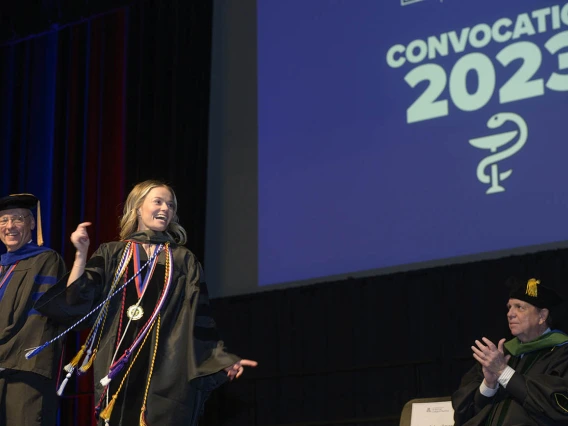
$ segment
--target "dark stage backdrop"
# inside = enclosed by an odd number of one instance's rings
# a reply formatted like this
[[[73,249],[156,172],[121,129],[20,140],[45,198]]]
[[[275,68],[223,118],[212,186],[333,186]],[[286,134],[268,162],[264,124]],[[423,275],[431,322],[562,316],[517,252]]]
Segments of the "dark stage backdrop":
[[[41,197],[47,244],[63,253],[69,266],[74,255],[68,237],[79,221],[91,220],[92,247],[117,237],[117,220],[124,197],[135,182],[152,177],[165,179],[174,185],[179,199],[181,221],[190,233],[188,246],[202,259],[205,204],[211,17],[211,2],[182,0],[121,2],[99,2],[105,6],[93,11],[91,1],[44,0],[42,10],[30,9],[32,1],[20,1],[18,10],[2,8],[0,56],[0,193],[28,191]],[[402,404],[411,398],[446,395],[456,388],[460,376],[473,363],[469,349],[474,339],[484,336],[495,339],[506,335],[505,309],[506,293],[501,284],[510,275],[534,275],[562,290],[565,285],[568,251],[552,252],[361,279],[213,300],[215,314],[229,351],[260,361],[258,369],[249,369],[242,378],[216,391],[207,405],[203,425],[397,425]],[[62,400],[60,426],[88,426],[92,412],[90,376],[69,385]],[[67,352],[76,351],[78,338],[68,338]]]
[[[521,256],[365,278],[353,279],[213,300],[217,320],[231,351],[258,359],[259,367],[241,380],[213,394],[209,407],[224,407],[223,410],[206,409],[207,425],[319,426],[330,425],[359,426],[397,426],[403,405],[410,399],[449,395],[458,387],[461,376],[475,364],[470,349],[475,340],[485,336],[496,342],[502,337],[510,338],[506,317],[507,289],[504,284],[509,277],[539,277],[566,297],[568,270],[568,250],[562,249]]]

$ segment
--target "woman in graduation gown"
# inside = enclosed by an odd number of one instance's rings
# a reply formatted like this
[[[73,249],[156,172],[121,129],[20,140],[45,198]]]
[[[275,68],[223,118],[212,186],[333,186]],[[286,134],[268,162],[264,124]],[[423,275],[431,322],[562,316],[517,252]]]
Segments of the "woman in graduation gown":
[[[193,254],[182,245],[186,242],[186,231],[178,224],[176,196],[172,188],[159,181],[147,181],[137,184],[127,197],[121,222],[121,241],[102,244],[87,262],[86,258],[89,242],[87,230],[88,222],[80,224],[70,237],[77,251],[70,275],[39,300],[36,306],[43,313],[78,329],[88,322],[92,329],[81,350],[66,367],[67,379],[75,372],[84,372],[93,364],[95,384],[95,413],[99,418],[99,424],[172,426],[179,425],[195,425],[210,392],[225,382],[241,375],[245,366],[257,366],[255,361],[242,359],[225,351],[223,343],[219,338],[214,321],[210,315],[209,301],[201,267]],[[89,321],[81,321],[90,311]]]

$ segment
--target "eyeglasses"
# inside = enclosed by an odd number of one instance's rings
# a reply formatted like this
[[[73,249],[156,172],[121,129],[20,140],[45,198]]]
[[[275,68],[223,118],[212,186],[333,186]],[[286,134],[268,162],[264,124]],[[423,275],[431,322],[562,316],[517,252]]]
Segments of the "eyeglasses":
[[[9,221],[10,221],[15,225],[19,225],[17,226],[24,224],[25,220],[25,218],[29,217],[30,215],[25,216],[19,215],[15,215],[17,216],[5,216],[1,218],[0,219],[0,227],[4,227],[7,226]]]

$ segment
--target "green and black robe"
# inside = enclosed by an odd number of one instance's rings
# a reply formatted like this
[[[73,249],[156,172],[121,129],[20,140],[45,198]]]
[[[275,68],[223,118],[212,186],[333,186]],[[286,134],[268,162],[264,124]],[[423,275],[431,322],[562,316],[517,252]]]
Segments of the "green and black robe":
[[[529,425],[540,426],[568,424],[568,336],[559,332],[550,332],[540,338],[531,346],[532,341],[523,346],[516,338],[506,343],[505,347],[512,356],[508,363],[515,371],[505,389],[501,385],[494,397],[486,397],[480,393],[479,388],[484,378],[481,367],[478,363],[463,377],[460,387],[452,396],[452,404],[454,408],[455,426],[498,425],[510,426],[517,425]]]

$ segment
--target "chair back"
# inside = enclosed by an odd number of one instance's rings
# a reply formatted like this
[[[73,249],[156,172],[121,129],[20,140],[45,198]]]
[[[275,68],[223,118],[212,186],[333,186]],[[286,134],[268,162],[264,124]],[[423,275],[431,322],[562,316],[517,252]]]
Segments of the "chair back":
[[[437,417],[452,418],[451,423],[453,426],[453,410],[451,406],[451,396],[443,396],[445,397],[419,398],[413,399],[407,402],[404,406],[401,414],[399,426],[411,426],[412,422],[413,403],[421,404],[425,404],[420,407],[429,413],[433,411],[429,409],[428,403],[450,402],[449,407],[449,411],[447,406],[439,407],[440,404],[432,404],[432,406],[436,406],[439,416],[434,416]],[[429,422],[424,424],[435,426],[447,426],[448,422],[445,420],[439,424]],[[414,421],[417,425],[418,422]],[[433,413],[433,415],[437,413]]]

